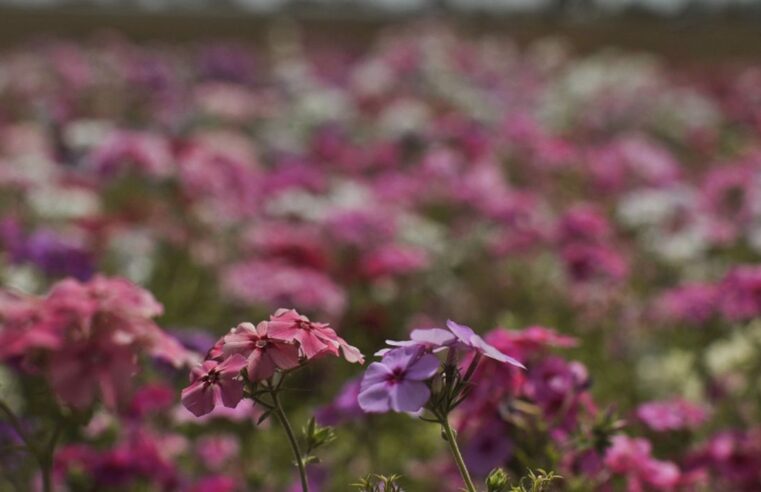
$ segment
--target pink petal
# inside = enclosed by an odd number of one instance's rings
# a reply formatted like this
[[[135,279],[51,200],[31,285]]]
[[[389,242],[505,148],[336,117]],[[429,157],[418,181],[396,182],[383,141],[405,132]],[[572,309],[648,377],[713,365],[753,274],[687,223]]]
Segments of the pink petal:
[[[229,380],[223,380],[219,382],[221,397],[224,406],[234,409],[243,397],[243,384],[241,381]]]
[[[243,368],[247,366],[247,361],[242,355],[238,354],[233,354],[222,362],[217,368],[220,373],[227,376],[237,376]]]
[[[181,404],[197,417],[210,413],[214,407],[214,395],[210,387],[199,381],[192,384],[188,387],[182,390],[181,397]]]

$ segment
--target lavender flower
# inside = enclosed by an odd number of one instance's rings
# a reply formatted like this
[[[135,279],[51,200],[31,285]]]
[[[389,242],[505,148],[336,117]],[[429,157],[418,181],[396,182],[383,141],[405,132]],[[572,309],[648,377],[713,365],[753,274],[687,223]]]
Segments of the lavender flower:
[[[420,410],[430,397],[430,390],[424,381],[431,378],[438,370],[440,365],[439,361],[435,356],[425,353],[422,347],[416,346],[398,348],[388,352],[380,362],[375,362],[370,365],[363,378],[358,399],[360,407],[366,412],[378,413],[392,410],[396,412],[416,412]]]

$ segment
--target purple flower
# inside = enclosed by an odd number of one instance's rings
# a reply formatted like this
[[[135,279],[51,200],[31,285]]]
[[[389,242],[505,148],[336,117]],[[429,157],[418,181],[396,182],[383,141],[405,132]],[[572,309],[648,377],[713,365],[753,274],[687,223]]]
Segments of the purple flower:
[[[501,352],[496,348],[485,341],[470,328],[459,324],[451,320],[447,320],[447,326],[456,338],[458,343],[466,347],[474,350],[480,354],[498,361],[516,366],[525,369],[524,365],[515,359]]]
[[[354,378],[344,385],[334,400],[329,404],[318,409],[315,414],[317,422],[321,425],[327,425],[334,426],[346,421],[360,417],[364,414],[358,404],[358,398],[360,390],[360,378]]]
[[[430,397],[430,390],[424,381],[432,377],[437,371],[440,365],[439,361],[435,356],[425,353],[423,348],[419,346],[399,348],[389,351],[380,362],[374,362],[368,368],[361,383],[358,401],[361,408],[367,413],[379,413],[391,410],[398,412],[416,412],[420,410]]]
[[[429,328],[425,329],[415,329],[410,334],[410,340],[398,341],[390,340],[386,340],[387,344],[393,347],[407,347],[418,346],[434,352],[438,352],[447,348],[455,343],[456,339],[451,332],[440,328]],[[384,348],[373,354],[377,356],[382,356],[394,349],[392,348]]]
[[[500,421],[491,421],[482,423],[466,442],[463,451],[464,458],[471,472],[477,476],[484,477],[493,469],[504,464],[512,455],[514,448],[513,442],[509,439],[506,424]]]

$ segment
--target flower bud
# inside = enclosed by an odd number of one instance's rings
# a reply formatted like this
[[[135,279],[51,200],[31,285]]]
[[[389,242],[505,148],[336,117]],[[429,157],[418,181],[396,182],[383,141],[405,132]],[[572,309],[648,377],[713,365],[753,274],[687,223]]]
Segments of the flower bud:
[[[502,492],[506,490],[509,484],[509,479],[507,473],[501,468],[494,468],[489,474],[486,480],[487,492]]]

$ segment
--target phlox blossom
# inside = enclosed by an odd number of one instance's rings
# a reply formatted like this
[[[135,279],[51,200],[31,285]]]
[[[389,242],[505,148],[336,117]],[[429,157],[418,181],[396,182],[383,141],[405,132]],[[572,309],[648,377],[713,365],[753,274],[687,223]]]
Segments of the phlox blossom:
[[[191,385],[182,390],[182,403],[188,410],[198,417],[210,413],[216,405],[220,403],[229,408],[235,408],[243,396],[243,383],[240,379],[240,371],[249,364],[244,357],[238,354],[234,354],[220,363],[214,360],[207,360],[191,371]]]
[[[225,337],[222,349],[224,355],[241,354],[247,359],[247,369],[249,380],[256,381],[268,379],[274,375],[277,369],[285,370],[297,367],[300,363],[299,358],[298,347],[294,341],[270,336],[268,322],[264,321],[255,326],[248,322],[241,323]]]
[[[438,370],[440,365],[438,358],[430,354],[425,353],[421,347],[412,346],[394,349],[387,353],[380,362],[374,362],[368,368],[361,383],[358,399],[359,405],[364,411],[377,413],[392,410],[396,412],[416,412],[420,410],[430,397],[430,390],[424,381],[433,377]]]

